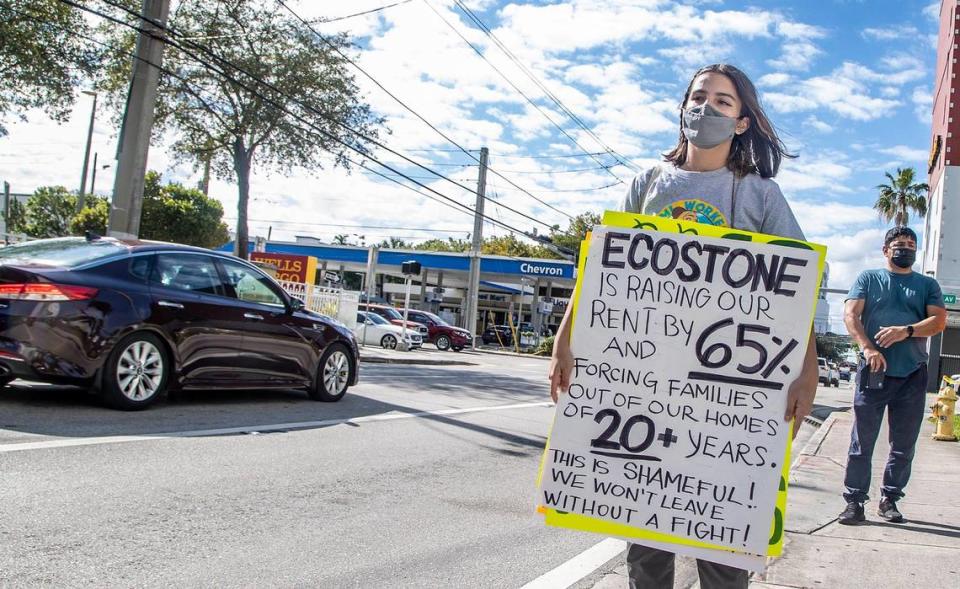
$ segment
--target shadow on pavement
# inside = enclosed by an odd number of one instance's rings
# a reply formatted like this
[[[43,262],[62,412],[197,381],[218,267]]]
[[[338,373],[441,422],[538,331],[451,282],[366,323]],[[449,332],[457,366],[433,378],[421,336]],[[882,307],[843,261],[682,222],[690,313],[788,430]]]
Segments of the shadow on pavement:
[[[548,400],[545,384],[541,385],[534,380],[476,371],[459,372],[419,366],[375,376],[352,388],[339,403],[322,403],[310,400],[303,390],[207,390],[174,392],[166,399],[144,411],[134,412],[115,411],[102,405],[97,397],[80,388],[19,383],[0,389],[0,429],[0,444],[37,440],[33,435],[73,438],[158,434],[241,427],[254,431],[260,426],[291,423],[322,422],[295,429],[320,429],[334,424],[325,422],[392,413],[417,413],[437,408],[450,409],[488,406]],[[488,435],[513,445],[514,451],[497,445],[489,448],[498,452],[526,454],[543,448],[546,438],[532,438],[462,420],[456,416],[424,415],[424,419]],[[423,393],[424,405],[412,406],[403,400],[404,390]],[[32,434],[27,439],[17,433]]]

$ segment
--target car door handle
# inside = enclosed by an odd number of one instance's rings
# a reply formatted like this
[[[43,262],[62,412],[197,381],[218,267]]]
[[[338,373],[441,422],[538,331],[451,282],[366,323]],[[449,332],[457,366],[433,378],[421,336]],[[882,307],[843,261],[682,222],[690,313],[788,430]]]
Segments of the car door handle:
[[[251,313],[244,313],[244,318],[254,320],[261,321],[263,320],[263,316],[257,314]]]
[[[183,305],[175,302],[160,300],[158,302],[158,306],[171,308],[178,309],[183,309],[184,307]]]

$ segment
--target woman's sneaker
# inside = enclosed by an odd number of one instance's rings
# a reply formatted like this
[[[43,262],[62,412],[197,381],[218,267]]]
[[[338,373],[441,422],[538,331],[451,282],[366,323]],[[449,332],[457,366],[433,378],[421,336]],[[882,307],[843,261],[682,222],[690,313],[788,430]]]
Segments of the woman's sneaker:
[[[843,512],[838,517],[838,523],[844,525],[855,525],[866,521],[863,504],[860,502],[854,501],[850,501]]]
[[[892,523],[898,523],[903,522],[903,517],[897,508],[896,502],[887,498],[883,498],[880,502],[878,508],[878,515],[885,520]]]

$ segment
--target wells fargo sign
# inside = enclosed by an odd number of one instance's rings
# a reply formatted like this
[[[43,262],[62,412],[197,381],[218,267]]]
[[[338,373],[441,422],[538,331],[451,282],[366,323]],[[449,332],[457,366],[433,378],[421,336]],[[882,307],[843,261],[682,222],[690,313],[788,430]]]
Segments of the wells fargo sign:
[[[317,258],[310,256],[264,252],[253,252],[249,255],[251,260],[275,265],[277,267],[276,278],[280,280],[309,284],[314,284],[317,270]]]

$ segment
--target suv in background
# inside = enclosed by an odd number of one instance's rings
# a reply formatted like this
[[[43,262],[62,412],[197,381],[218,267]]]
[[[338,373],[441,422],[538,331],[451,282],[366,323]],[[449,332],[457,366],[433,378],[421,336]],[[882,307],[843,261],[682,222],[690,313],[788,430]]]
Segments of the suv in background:
[[[380,316],[395,325],[403,327],[404,323],[402,314],[394,307],[387,305],[371,304],[361,303],[358,308],[359,311],[366,311]],[[429,331],[426,325],[416,322],[409,317],[406,323],[407,329],[411,329],[417,331],[424,340],[428,339]]]
[[[463,348],[471,345],[471,335],[469,331],[453,326],[435,314],[423,310],[407,309],[407,319],[426,326],[428,330],[428,336],[424,338],[431,342],[440,350],[447,350],[452,349],[457,352],[461,351]],[[398,313],[403,316],[403,309],[398,309]]]
[[[835,364],[828,362],[826,358],[822,357],[818,357],[818,361],[819,383],[825,386],[832,386],[839,387],[839,374]]]
[[[508,347],[513,345],[513,336],[510,327],[506,325],[488,325],[481,335],[482,340],[484,344],[491,345],[495,344]]]

